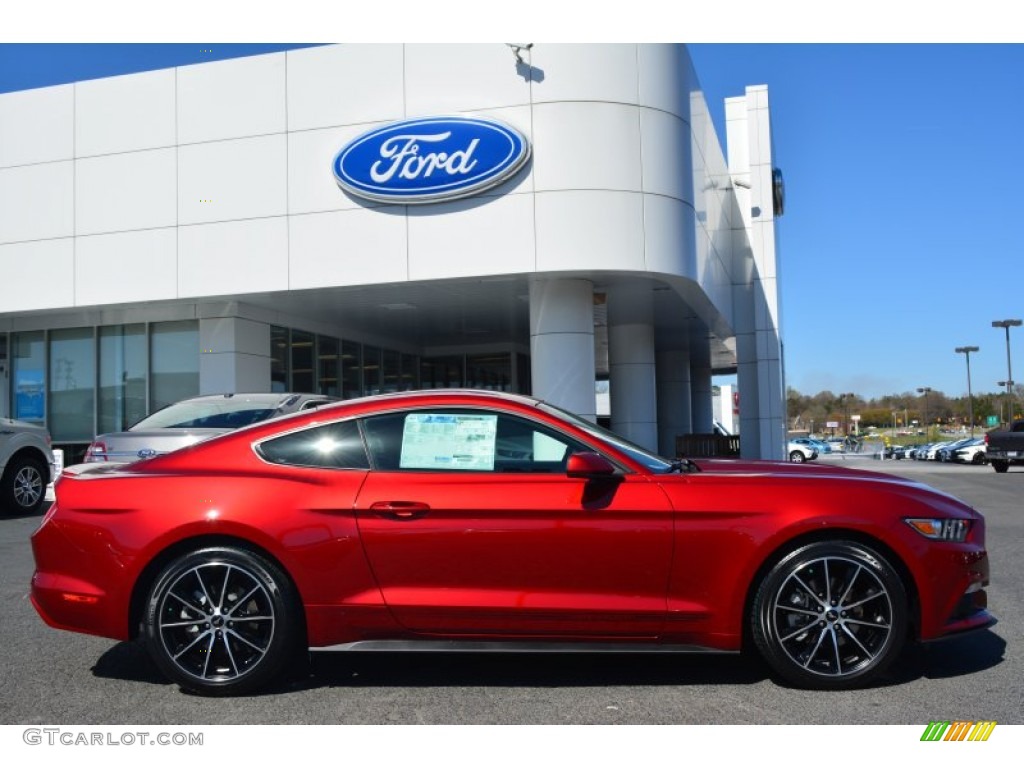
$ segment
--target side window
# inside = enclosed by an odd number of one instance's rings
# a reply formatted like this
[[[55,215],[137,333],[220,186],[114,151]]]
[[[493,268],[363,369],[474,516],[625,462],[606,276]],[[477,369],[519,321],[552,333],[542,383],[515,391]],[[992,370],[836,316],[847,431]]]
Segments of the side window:
[[[363,429],[374,467],[379,470],[459,471],[494,472],[564,472],[566,460],[572,452],[589,449],[576,441],[528,420],[505,414],[465,409],[417,411],[370,418],[363,421]]]
[[[325,425],[296,432],[263,442],[258,447],[258,453],[270,463],[298,466],[332,468],[368,469],[370,465],[355,421],[344,421]]]

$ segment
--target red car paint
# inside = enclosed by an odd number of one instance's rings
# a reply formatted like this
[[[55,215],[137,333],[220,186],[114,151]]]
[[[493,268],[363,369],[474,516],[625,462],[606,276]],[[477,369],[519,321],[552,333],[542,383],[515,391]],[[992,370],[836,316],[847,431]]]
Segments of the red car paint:
[[[659,473],[626,450],[525,397],[455,391],[407,393],[354,400],[257,424],[163,456],[126,466],[65,472],[56,485],[56,501],[31,539],[36,562],[30,599],[43,619],[53,627],[123,640],[137,636],[146,598],[160,569],[173,557],[211,544],[241,546],[277,564],[294,586],[301,603],[307,644],[313,648],[380,639],[568,642],[693,646],[731,652],[742,648],[755,591],[779,557],[804,542],[842,540],[868,544],[897,570],[907,594],[907,620],[918,638],[924,641],[993,623],[984,606],[988,567],[982,515],[947,494],[891,476],[832,467],[738,460],[697,460],[691,471]],[[436,412],[448,409],[515,416],[599,453],[616,471],[613,479],[567,473],[306,467],[269,463],[256,448],[263,441],[313,426],[393,412]],[[963,542],[928,540],[905,523],[906,517],[970,520],[970,531]]]

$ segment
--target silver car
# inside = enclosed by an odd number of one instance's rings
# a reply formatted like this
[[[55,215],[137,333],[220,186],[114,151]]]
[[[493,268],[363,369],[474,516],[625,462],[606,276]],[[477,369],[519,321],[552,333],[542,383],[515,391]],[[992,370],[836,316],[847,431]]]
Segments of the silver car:
[[[154,412],[123,432],[98,435],[87,450],[84,461],[129,463],[179,449],[236,429],[274,417],[310,409],[336,401],[340,398],[306,393],[249,393],[200,396],[181,401]]]
[[[55,462],[51,446],[51,437],[44,427],[2,417],[0,421],[0,514],[23,515],[36,513],[43,505],[47,485],[50,481]]]

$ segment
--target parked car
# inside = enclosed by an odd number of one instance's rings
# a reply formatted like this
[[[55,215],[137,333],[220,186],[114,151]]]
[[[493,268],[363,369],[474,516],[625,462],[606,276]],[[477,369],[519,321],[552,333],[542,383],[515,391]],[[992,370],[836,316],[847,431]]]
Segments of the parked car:
[[[31,603],[50,626],[122,640],[140,638],[162,673],[185,689],[209,695],[241,694],[267,687],[308,647],[335,650],[409,649],[560,650],[608,649],[758,651],[779,679],[801,687],[840,689],[870,684],[884,674],[910,639],[932,640],[989,625],[984,517],[969,506],[916,482],[841,467],[730,459],[664,460],[581,418],[531,398],[497,393],[449,390],[384,395],[348,401],[241,428],[180,451],[125,465],[82,465],[63,471],[55,503],[31,539],[36,568],[31,583]]]
[[[45,500],[46,488],[51,480],[54,462],[50,436],[46,428],[22,421],[4,418],[0,420],[0,514],[11,515],[24,515],[33,514],[41,508]]]
[[[307,393],[247,393],[199,396],[180,401],[165,407],[144,418],[126,431],[99,435],[89,446],[84,459],[85,463],[100,462],[131,462],[161,454],[194,444],[231,430],[274,417],[309,409],[337,401],[339,398]]]
[[[937,459],[942,462],[953,462],[955,451],[965,446],[971,442],[974,438],[962,438],[962,439],[948,443],[939,449],[937,453]]]
[[[787,454],[790,461],[800,463],[813,460],[818,457],[818,451],[796,440],[789,440],[787,447]]]
[[[981,465],[987,463],[986,446],[983,438],[974,438],[972,441],[956,450],[953,455],[953,461],[960,463],[967,463],[977,465]]]
[[[1004,473],[1008,471],[1010,465],[1024,463],[1024,420],[1016,420],[1006,430],[994,430],[985,434],[986,454],[989,462],[997,473]]]
[[[831,448],[826,442],[808,437],[798,437],[794,438],[791,438],[791,442],[803,445],[812,450],[817,452],[819,455],[829,453],[831,452]]]

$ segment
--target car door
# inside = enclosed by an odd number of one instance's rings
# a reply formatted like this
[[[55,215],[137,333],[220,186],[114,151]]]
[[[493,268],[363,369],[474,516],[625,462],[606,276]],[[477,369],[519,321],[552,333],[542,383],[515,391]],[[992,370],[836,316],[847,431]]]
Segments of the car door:
[[[653,637],[662,629],[672,551],[672,510],[663,491],[643,475],[624,472],[603,480],[567,477],[565,465],[569,453],[591,449],[552,427],[511,413],[451,408],[409,411],[369,418],[361,423],[373,467],[356,500],[357,519],[365,551],[386,602],[398,622],[415,632],[448,635],[575,637]]]

